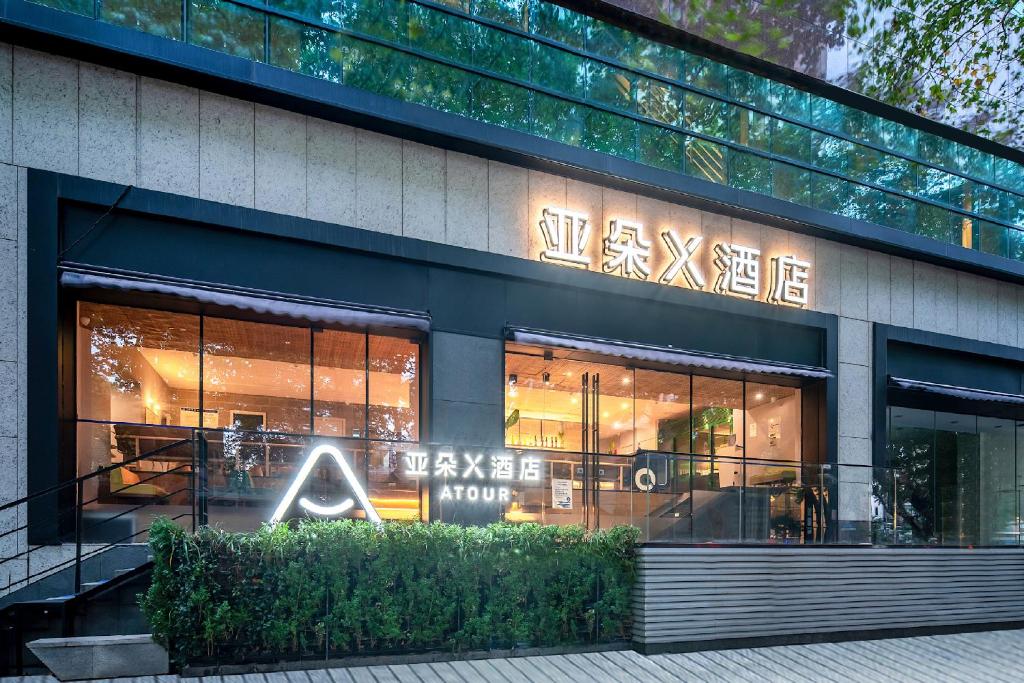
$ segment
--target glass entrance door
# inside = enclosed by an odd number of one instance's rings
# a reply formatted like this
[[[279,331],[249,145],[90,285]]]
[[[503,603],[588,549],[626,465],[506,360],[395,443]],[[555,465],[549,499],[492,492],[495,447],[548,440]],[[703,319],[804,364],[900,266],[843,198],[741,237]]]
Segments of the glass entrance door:
[[[572,490],[571,511],[543,507],[542,516],[573,517],[573,521],[595,528],[630,522],[632,513],[630,501],[633,455],[636,449],[633,386],[636,373],[630,368],[557,356],[550,350],[525,347],[506,354],[506,384],[505,443],[508,447],[547,451],[544,457],[551,487],[563,491]]]

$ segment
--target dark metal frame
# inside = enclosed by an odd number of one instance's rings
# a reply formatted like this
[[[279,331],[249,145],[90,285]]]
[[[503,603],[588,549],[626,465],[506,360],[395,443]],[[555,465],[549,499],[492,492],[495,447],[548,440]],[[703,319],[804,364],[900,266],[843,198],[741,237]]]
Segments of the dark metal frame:
[[[805,340],[815,339],[815,364],[838,372],[838,319],[833,315],[766,304],[571,269],[527,260],[427,242],[134,188],[107,217],[105,221],[157,221],[210,228],[256,247],[269,239],[326,254],[360,254],[394,263],[397,268],[419,268],[442,288],[459,285],[453,278],[469,277],[485,286],[487,282],[503,283],[501,287],[554,288],[599,301],[651,301],[650,306],[670,306],[693,321],[704,315],[707,320],[773,329],[776,335],[787,330],[803,330]],[[123,186],[30,169],[28,173],[28,250],[27,372],[31,378],[28,400],[28,450],[38,455],[29,460],[29,491],[41,490],[61,480],[58,453],[74,443],[73,423],[60,418],[76,415],[73,376],[61,371],[73,354],[73,332],[58,319],[60,254],[57,239],[62,229],[59,214],[85,206],[100,214],[125,192]],[[469,302],[460,306],[457,319],[434,312],[433,330],[503,338],[507,322],[484,310],[477,313],[481,320],[464,320]],[[826,448],[825,462],[836,462],[838,385],[835,376],[826,380],[824,410],[821,419]],[[431,353],[429,337],[421,350],[425,391],[421,389],[421,433],[424,440],[431,437],[430,410],[433,384],[430,380]],[[544,302],[528,300],[519,309],[545,315]],[[105,223],[97,224],[88,241],[101,238]],[[30,513],[44,518],[53,511],[41,506]],[[61,436],[60,429],[71,424],[70,431]]]
[[[1024,385],[1020,384],[1024,367],[1024,349],[1001,344],[971,340],[950,335],[876,323],[873,330],[872,427],[872,447],[873,459],[876,464],[885,462],[888,429],[887,410],[888,403],[889,341],[921,347],[924,351],[953,352],[964,358],[965,362],[973,357],[1006,364],[1007,380],[1016,377],[1020,391],[1024,391]],[[927,353],[921,353],[920,372],[939,384],[957,384],[945,377],[955,369],[956,362],[945,361],[942,366],[937,366]],[[978,386],[981,390],[987,387]]]
[[[693,206],[810,235],[824,235],[840,241],[1024,284],[1024,263],[818,210],[748,191],[736,189],[627,160],[546,140],[532,135],[443,113],[427,107],[404,103],[342,85],[325,86],[320,80],[263,64],[107,24],[21,0],[9,0],[0,7],[0,38],[75,58],[107,64],[225,94],[447,148]]]

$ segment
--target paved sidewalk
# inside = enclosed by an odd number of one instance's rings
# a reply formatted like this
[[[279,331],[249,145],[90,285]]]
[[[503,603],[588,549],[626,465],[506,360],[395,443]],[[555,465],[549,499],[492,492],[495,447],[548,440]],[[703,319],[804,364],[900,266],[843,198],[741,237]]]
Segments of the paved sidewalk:
[[[713,651],[695,653],[645,656],[629,651],[568,655],[361,667],[279,673],[185,679],[170,676],[118,679],[118,683],[464,683],[575,682],[595,683],[607,681],[650,683],[676,681],[811,682],[830,681],[901,682],[979,681],[1024,682],[1024,630],[1015,630],[882,640]],[[0,679],[0,683],[56,683],[51,676]]]

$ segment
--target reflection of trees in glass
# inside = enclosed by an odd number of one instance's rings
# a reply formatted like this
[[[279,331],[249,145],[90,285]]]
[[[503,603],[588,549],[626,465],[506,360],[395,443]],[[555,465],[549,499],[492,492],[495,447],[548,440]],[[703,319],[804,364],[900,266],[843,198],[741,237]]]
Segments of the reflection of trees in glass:
[[[228,490],[241,494],[248,493],[252,487],[252,483],[249,472],[257,465],[261,463],[262,448],[245,443],[248,439],[252,439],[254,435],[236,431],[234,425],[220,434],[223,441],[223,450],[222,473],[225,477],[225,483]]]
[[[889,468],[877,470],[872,487],[874,497],[884,511],[883,520],[887,517],[889,521],[875,530],[891,543],[929,543],[935,541],[934,460],[934,431],[930,429],[904,428],[893,432],[889,445]],[[900,537],[893,538],[892,520],[894,513],[897,520],[896,534]]]
[[[331,25],[340,26],[344,25],[344,21],[347,13],[345,0],[269,0],[270,6]]]
[[[734,0],[612,0],[615,5],[726,45],[743,53],[788,64],[814,65],[821,61],[827,48],[842,43],[841,31],[825,32],[822,27],[829,26],[836,27],[836,19],[842,17],[847,0],[763,0],[759,2],[741,3]]]
[[[731,0],[607,0],[612,4],[750,55],[793,68],[898,106],[1019,147],[1024,141],[1024,132],[1016,124],[1024,110],[1024,17],[1014,0],[983,0],[979,2],[936,0],[759,0],[748,3]]]
[[[122,393],[133,393],[139,389],[138,370],[132,360],[134,356],[128,351],[142,346],[142,337],[134,329],[98,324],[92,328],[90,338],[90,354],[93,374],[103,379],[116,390]]]
[[[530,129],[529,108],[531,92],[521,87],[489,79],[477,79],[471,90],[473,117],[479,120],[508,128],[526,131]]]
[[[864,0],[848,18],[849,33],[855,38],[866,41],[860,66],[850,76],[850,85],[869,95],[932,117],[950,121],[963,128],[1019,146],[1024,142],[1024,133],[1017,124],[1024,107],[1024,16],[1015,0]]]
[[[694,429],[698,432],[710,432],[716,427],[724,425],[728,425],[730,434],[732,432],[733,420],[733,409],[726,407],[709,407],[700,410],[694,419]]]
[[[188,35],[189,43],[251,60],[262,61],[264,57],[264,33],[265,19],[263,13],[220,0],[190,0]]]
[[[144,31],[151,34],[181,40],[181,19],[183,7],[181,0],[105,0],[99,5],[102,19],[114,24]]]
[[[341,80],[341,55],[340,42],[337,34],[283,19],[272,18],[270,25],[270,61],[273,65],[322,79],[337,82]]]
[[[377,338],[371,337],[371,343],[369,363],[370,379],[370,403],[368,413],[368,437],[377,439],[414,441],[418,439],[418,405],[414,405],[418,398],[416,384],[418,380],[418,347],[414,344],[409,344],[407,348],[393,348],[399,343],[394,340],[379,342]],[[374,374],[398,376],[401,384],[401,396],[396,404],[392,404],[387,398],[375,396]]]
[[[94,2],[91,0],[34,0],[40,4],[57,9],[87,16],[92,16],[94,9]]]

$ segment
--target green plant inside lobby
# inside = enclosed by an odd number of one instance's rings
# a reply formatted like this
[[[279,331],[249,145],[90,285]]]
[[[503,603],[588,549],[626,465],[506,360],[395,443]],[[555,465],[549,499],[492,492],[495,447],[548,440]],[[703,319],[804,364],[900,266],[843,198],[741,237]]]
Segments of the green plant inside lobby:
[[[302,521],[238,534],[205,527],[193,534],[165,519],[156,520],[149,535],[154,562],[152,585],[140,602],[156,639],[166,646],[177,664],[248,662],[379,653],[564,646],[621,640],[629,637],[637,529],[626,526],[591,532],[580,527],[498,523],[483,527],[387,522],[378,526],[358,520]]]

